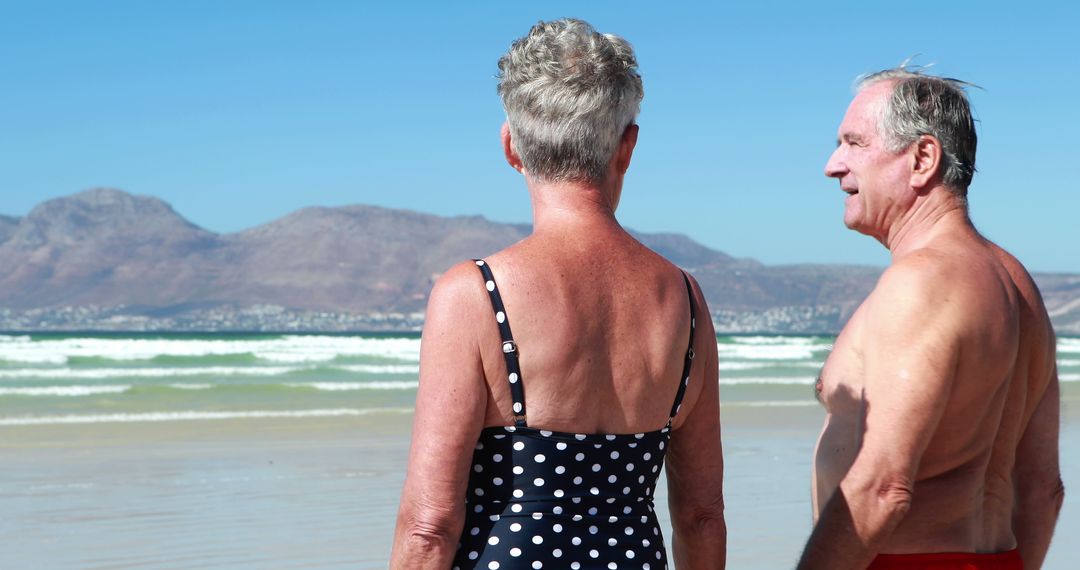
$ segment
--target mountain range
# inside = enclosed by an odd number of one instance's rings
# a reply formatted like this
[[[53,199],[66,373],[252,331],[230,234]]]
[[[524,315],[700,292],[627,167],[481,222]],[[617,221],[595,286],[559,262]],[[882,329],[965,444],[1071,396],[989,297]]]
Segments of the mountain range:
[[[41,203],[24,217],[0,216],[0,330],[84,329],[289,330],[409,329],[418,327],[433,280],[454,263],[500,250],[529,234],[529,225],[496,223],[479,216],[446,217],[365,205],[303,208],[272,222],[239,232],[220,234],[203,229],[183,218],[162,200],[111,189],[95,189]],[[870,290],[882,269],[876,267],[814,264],[773,266],[712,250],[680,234],[634,233],[643,243],[694,274],[707,297],[719,332],[836,332]],[[1080,274],[1043,274],[1035,275],[1059,333],[1080,333]]]

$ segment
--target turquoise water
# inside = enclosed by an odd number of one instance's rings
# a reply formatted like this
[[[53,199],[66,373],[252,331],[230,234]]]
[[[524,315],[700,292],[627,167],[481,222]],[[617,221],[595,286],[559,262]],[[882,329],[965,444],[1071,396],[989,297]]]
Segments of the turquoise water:
[[[254,417],[354,415],[387,408],[411,407],[418,371],[419,336],[372,335],[112,335],[44,335],[0,336],[0,425],[119,422],[190,421]]]
[[[0,506],[0,568],[97,569],[129,568],[234,570],[314,568],[385,569],[406,460],[419,361],[419,335],[50,334],[46,335],[0,335]],[[834,339],[830,336],[719,336],[730,569],[792,568],[810,530],[810,458],[823,413],[813,398],[812,385]],[[1080,485],[1080,381],[1080,338],[1059,339],[1059,364],[1063,387],[1062,471],[1068,489]],[[1067,499],[1045,569],[1073,568],[1080,549],[1068,538],[1080,531],[1080,500],[1072,492]],[[665,509],[658,509],[663,528],[670,528]],[[663,484],[656,497],[661,506],[667,498]]]
[[[418,334],[290,335],[252,334],[45,334],[37,335],[0,335],[0,425],[20,425],[209,420],[257,417],[308,417],[364,414],[412,407],[418,375],[420,338]],[[831,347],[832,336],[718,336],[722,397],[725,406],[813,406],[812,384]],[[1064,382],[1080,382],[1080,338],[1063,338],[1058,342],[1060,376]]]

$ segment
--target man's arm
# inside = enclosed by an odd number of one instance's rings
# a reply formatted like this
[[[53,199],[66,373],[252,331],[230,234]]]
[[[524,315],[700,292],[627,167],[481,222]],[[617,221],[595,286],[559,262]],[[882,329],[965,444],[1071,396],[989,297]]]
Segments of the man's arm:
[[[666,463],[669,507],[673,529],[672,544],[675,566],[690,569],[724,569],[726,564],[726,525],[724,515],[723,482],[723,459],[721,437],[718,378],[718,359],[715,333],[707,306],[695,283],[694,288],[698,315],[694,350],[696,355],[692,365],[692,382],[700,382],[702,388],[692,407],[682,406],[687,414],[685,421],[673,432]]]
[[[444,569],[450,567],[465,517],[464,501],[473,449],[483,425],[487,402],[487,387],[477,341],[470,326],[481,309],[476,302],[482,291],[481,279],[471,261],[454,267],[441,278],[434,288],[429,301],[421,345],[420,376],[408,469],[399,509],[390,563],[392,569]]]
[[[966,318],[963,303],[950,296],[949,278],[933,258],[916,254],[888,269],[869,298],[862,336],[863,393],[850,396],[865,403],[865,426],[860,449],[854,463],[823,510],[800,561],[799,569],[863,569],[870,563],[910,508],[915,477],[922,456],[935,432],[951,392],[958,358],[959,332]]]
[[[1013,476],[1016,493],[1012,525],[1025,568],[1034,569],[1040,568],[1047,552],[1064,497],[1064,489],[1059,470],[1058,447],[1060,404],[1057,372],[1055,366],[1051,379],[1024,432],[1018,445]]]

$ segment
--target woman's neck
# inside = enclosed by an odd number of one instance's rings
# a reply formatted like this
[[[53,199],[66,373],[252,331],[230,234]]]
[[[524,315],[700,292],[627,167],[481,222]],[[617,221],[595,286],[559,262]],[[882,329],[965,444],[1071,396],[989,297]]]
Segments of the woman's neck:
[[[544,233],[550,231],[564,231],[572,227],[621,228],[615,217],[615,208],[617,204],[617,191],[613,188],[606,188],[602,185],[575,181],[543,182],[527,180],[532,204],[534,233]]]

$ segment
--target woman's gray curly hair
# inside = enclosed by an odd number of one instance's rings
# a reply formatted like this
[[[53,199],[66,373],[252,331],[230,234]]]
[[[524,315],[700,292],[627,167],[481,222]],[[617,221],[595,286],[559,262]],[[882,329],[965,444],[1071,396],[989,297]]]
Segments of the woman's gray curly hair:
[[[574,180],[595,183],[602,181],[623,133],[635,121],[643,95],[643,88],[632,47],[627,41],[615,35],[598,33],[586,22],[569,18],[537,23],[526,36],[515,41],[509,50],[499,61],[498,92],[503,102],[510,129],[513,148],[531,176],[544,181]]]

